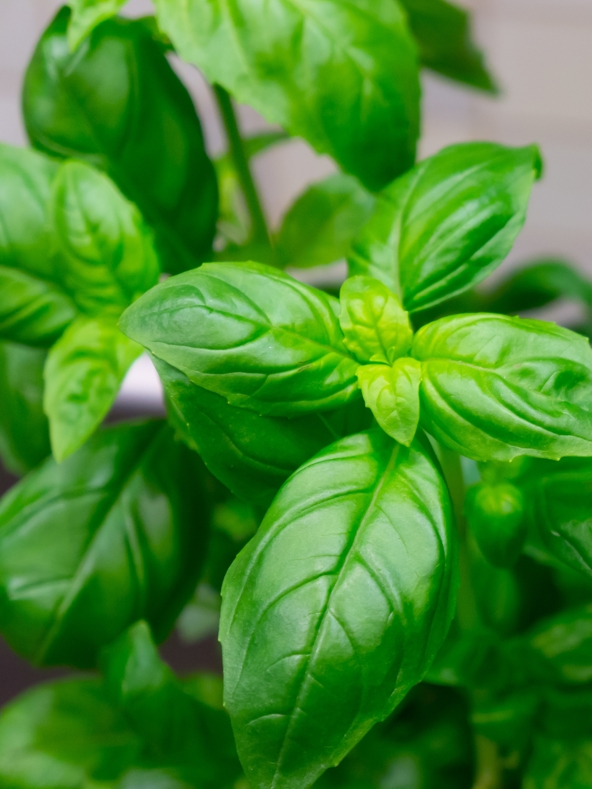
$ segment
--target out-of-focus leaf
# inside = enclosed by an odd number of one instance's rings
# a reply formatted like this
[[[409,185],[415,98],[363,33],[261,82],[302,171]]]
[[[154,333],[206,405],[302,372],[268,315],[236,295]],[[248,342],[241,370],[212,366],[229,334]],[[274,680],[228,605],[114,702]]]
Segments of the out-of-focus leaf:
[[[73,52],[98,24],[117,14],[128,0],[69,0],[68,4],[72,10],[72,14],[68,28],[68,43]]]

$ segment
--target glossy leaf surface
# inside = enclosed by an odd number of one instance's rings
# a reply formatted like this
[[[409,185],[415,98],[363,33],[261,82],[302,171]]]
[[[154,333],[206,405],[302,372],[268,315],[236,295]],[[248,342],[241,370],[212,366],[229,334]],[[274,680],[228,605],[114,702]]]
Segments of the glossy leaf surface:
[[[473,534],[483,554],[492,565],[502,568],[512,566],[520,554],[526,538],[527,523],[525,515],[525,503],[523,494],[516,486],[506,483],[495,485],[481,484],[469,490],[466,505],[466,515]]]
[[[4,466],[13,473],[22,474],[36,466],[50,454],[49,432],[47,419],[43,411],[43,369],[46,355],[44,351],[10,343],[0,343],[0,457]]]
[[[422,363],[421,405],[422,423],[427,431],[448,447],[476,460],[511,460],[520,454],[559,460],[563,456],[592,456],[592,351],[587,339],[552,324],[539,321],[482,314],[444,318],[423,328],[415,336],[411,354]]]
[[[94,666],[98,650],[118,636],[132,622],[141,617],[148,619],[159,639],[165,636],[195,587],[203,556],[209,515],[198,458],[183,445],[175,442],[169,429],[160,422],[113,427],[98,434],[73,456],[59,466],[50,458],[4,496],[0,508],[0,630],[14,650],[38,665],[67,664],[82,667]]]
[[[121,18],[107,20],[99,26],[75,53],[70,52],[66,33],[70,15],[67,9],[62,9],[41,39],[26,75],[23,100],[27,133],[35,146],[53,155],[82,159],[105,170],[128,198],[136,203],[156,232],[165,271],[174,272],[194,267],[209,253],[214,234],[218,203],[214,169],[205,152],[201,127],[189,94],[170,67],[160,44],[154,40],[146,25]]]
[[[393,0],[360,0],[352,5],[332,0],[293,2],[274,0],[270,5],[259,0],[235,0],[229,5],[219,0],[190,0],[182,5],[174,0],[157,0],[156,5],[159,24],[170,37],[182,58],[198,67],[210,81],[226,88],[239,101],[253,106],[270,122],[277,123],[294,135],[304,137],[318,152],[330,154],[345,171],[357,176],[370,190],[382,187],[413,164],[419,124],[419,87],[417,53],[402,8]],[[273,20],[273,24],[261,25],[262,17]]]
[[[428,452],[420,442],[405,450],[379,431],[354,435],[332,445],[298,470],[282,488],[255,537],[232,565],[224,583],[221,628],[225,677],[225,703],[231,715],[241,761],[252,787],[294,787],[311,784],[329,766],[338,763],[376,721],[384,719],[425,673],[448,628],[455,599],[455,552],[447,489]]]
[[[72,14],[68,28],[68,42],[71,50],[75,50],[92,30],[100,23],[117,14],[128,0],[69,0],[68,4],[72,10]]]
[[[56,459],[61,462],[82,446],[103,421],[114,403],[124,378],[130,366],[142,352],[142,348],[122,334],[112,319],[79,317],[66,331],[49,352],[44,372],[45,387],[44,398],[44,409],[49,418],[52,449]]]
[[[337,315],[339,307],[337,300],[270,267],[254,263],[237,264],[217,263],[204,265],[197,270],[170,278],[143,296],[124,313],[120,325],[126,335],[145,347],[155,356],[181,371],[194,383],[226,398],[230,404],[250,409],[259,414],[290,416],[335,408],[359,396],[355,375],[357,365],[344,345]]]
[[[418,44],[422,65],[446,77],[488,92],[496,92],[495,85],[485,66],[483,56],[472,40],[472,35],[469,13],[465,9],[444,0],[400,0],[408,14],[410,28]]]
[[[344,174],[336,174],[310,186],[294,203],[284,218],[276,240],[276,249],[281,265],[308,268],[332,263],[346,257],[355,238],[372,213],[376,199],[361,186],[357,179]]]
[[[249,410],[230,405],[224,397],[195,385],[182,373],[159,359],[153,358],[164,387],[169,407],[175,410],[183,426],[182,433],[189,444],[197,450],[211,472],[237,496],[258,506],[267,507],[285,480],[304,463],[319,451],[343,436],[369,428],[370,416],[359,399],[335,412],[326,412],[293,418],[261,416]]]
[[[75,317],[77,311],[72,299],[64,292],[60,281],[56,247],[49,208],[52,185],[59,165],[49,158],[31,151],[0,144],[0,337],[16,342],[48,348]]]
[[[366,405],[372,412],[381,428],[390,436],[403,445],[409,446],[415,436],[420,418],[420,406],[419,389],[421,381],[421,365],[414,359],[404,357],[396,360],[393,366],[381,365],[364,365],[359,368],[357,375]]]
[[[402,308],[399,298],[380,281],[367,276],[358,276],[347,279],[341,289],[340,296],[341,306],[340,323],[345,339],[345,344],[361,364],[372,362],[391,363],[408,352],[411,346],[413,334],[409,316]]]
[[[349,260],[350,275],[368,274],[379,279],[402,297],[404,307],[411,312],[430,307],[478,283],[502,262],[509,252],[524,223],[532,185],[541,172],[540,155],[536,147],[508,148],[496,144],[478,142],[452,146],[421,162],[411,171],[387,187],[380,195],[375,213],[354,244]]]

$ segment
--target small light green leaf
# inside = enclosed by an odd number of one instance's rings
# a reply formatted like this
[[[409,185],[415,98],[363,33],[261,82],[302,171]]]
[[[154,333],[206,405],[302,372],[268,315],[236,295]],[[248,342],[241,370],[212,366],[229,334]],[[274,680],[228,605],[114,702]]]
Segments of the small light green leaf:
[[[69,328],[49,352],[44,373],[45,383],[44,408],[50,422],[51,443],[54,455],[59,462],[68,457],[79,448],[99,426],[113,404],[125,376],[132,363],[142,352],[142,348],[122,334],[114,321],[104,318],[93,318],[79,317]]]
[[[0,343],[0,457],[5,467],[14,473],[21,475],[35,467],[50,454],[49,429],[47,418],[43,410],[43,372],[46,356],[44,351],[10,343]]]
[[[381,428],[390,436],[403,445],[409,446],[416,434],[420,416],[419,388],[421,381],[421,365],[413,358],[399,358],[392,367],[385,365],[363,365],[358,370],[357,375],[366,405],[372,412]]]
[[[412,342],[413,332],[408,313],[402,308],[399,298],[380,281],[367,276],[356,276],[346,280],[340,291],[341,306],[340,321],[346,345],[360,363],[377,362],[388,364],[409,351]]]
[[[68,42],[71,50],[74,51],[98,24],[118,13],[128,0],[69,0],[68,4],[72,10],[72,14],[68,28]]]
[[[494,484],[484,483],[469,489],[466,501],[466,514],[469,525],[480,549],[487,560],[497,568],[511,567],[519,557],[526,538],[527,530],[524,496],[518,488],[510,483]]]
[[[516,456],[526,455],[557,460],[565,456],[592,456],[592,350],[587,339],[553,324],[504,316],[481,314],[445,318],[425,326],[415,336],[411,354],[422,363],[422,380],[420,391],[422,426],[439,441],[472,459],[510,461]]]
[[[329,264],[346,257],[354,239],[370,216],[375,204],[375,199],[354,177],[343,174],[335,174],[309,187],[296,201],[285,216],[276,240],[276,250],[281,265],[303,268]]]
[[[428,308],[480,282],[505,259],[523,225],[532,187],[542,169],[540,154],[536,146],[509,148],[496,144],[479,142],[454,145],[421,162],[411,171],[392,183],[380,195],[375,213],[354,244],[349,260],[350,275],[369,274],[379,279],[402,297],[403,306],[411,312]]]
[[[52,203],[53,220],[63,264],[60,273],[64,288],[72,297],[81,311],[91,315],[110,313],[116,317],[137,297],[157,283],[160,271],[159,261],[154,248],[152,234],[135,206],[124,198],[108,177],[84,163],[71,161],[64,164],[59,170],[53,186]]]
[[[172,432],[162,421],[119,425],[101,431],[74,455],[58,465],[52,457],[13,487],[0,503],[0,631],[13,650],[37,665],[70,665],[82,668],[94,668],[99,651],[140,618],[147,619],[158,641],[165,639],[196,585],[204,560],[210,513],[203,468],[196,454],[174,439]]]
[[[277,269],[255,263],[215,263],[168,279],[144,295],[125,312],[120,323],[123,333],[146,348],[155,356],[184,373],[193,383],[226,398],[230,404],[266,415],[293,417],[312,412],[335,409],[359,396],[355,373],[358,366],[344,345],[337,315],[340,306],[336,299],[301,283]]]
[[[412,165],[418,133],[420,92],[417,53],[403,9],[394,0],[359,0],[355,3],[344,3],[340,0],[271,0],[235,0],[231,5],[221,0],[157,0],[156,7],[160,27],[169,35],[181,57],[199,68],[211,82],[224,86],[238,101],[251,105],[272,123],[276,123],[293,135],[304,137],[317,151],[331,155],[346,171],[356,176],[370,189],[379,189]],[[262,24],[264,18],[274,23]]]
[[[253,539],[237,558],[224,581],[220,637],[223,647],[226,706],[230,713],[240,757],[250,786],[289,789],[311,785],[328,767],[337,764],[376,722],[387,717],[411,688],[422,679],[445,636],[454,608],[456,584],[455,540],[447,489],[429,450],[418,440],[407,450],[378,430],[346,438],[332,445],[298,470],[282,488]]]

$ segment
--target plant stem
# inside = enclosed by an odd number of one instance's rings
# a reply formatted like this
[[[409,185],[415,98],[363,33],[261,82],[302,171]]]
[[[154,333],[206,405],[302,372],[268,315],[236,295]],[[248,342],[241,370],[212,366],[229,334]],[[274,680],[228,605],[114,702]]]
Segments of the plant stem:
[[[477,768],[473,789],[501,789],[502,785],[502,766],[499,757],[498,747],[496,743],[480,735],[475,735],[475,741]]]
[[[252,239],[271,248],[270,236],[265,216],[257,189],[250,169],[249,160],[240,131],[237,118],[231,97],[225,89],[219,85],[214,85],[213,88],[228,139],[229,150],[243,191],[252,222]]]

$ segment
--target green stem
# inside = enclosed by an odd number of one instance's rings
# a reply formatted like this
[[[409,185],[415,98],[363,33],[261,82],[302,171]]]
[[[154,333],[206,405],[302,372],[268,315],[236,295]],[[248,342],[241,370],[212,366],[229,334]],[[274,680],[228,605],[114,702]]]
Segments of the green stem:
[[[253,240],[261,243],[271,248],[270,236],[265,216],[257,189],[250,169],[249,160],[241,134],[231,97],[225,89],[218,85],[213,86],[214,91],[227,136],[229,149],[245,198],[252,222],[252,232]]]
[[[499,752],[497,744],[486,738],[480,735],[476,735],[475,740],[477,768],[475,780],[473,784],[473,789],[501,789],[503,779],[501,762],[499,756]]]

